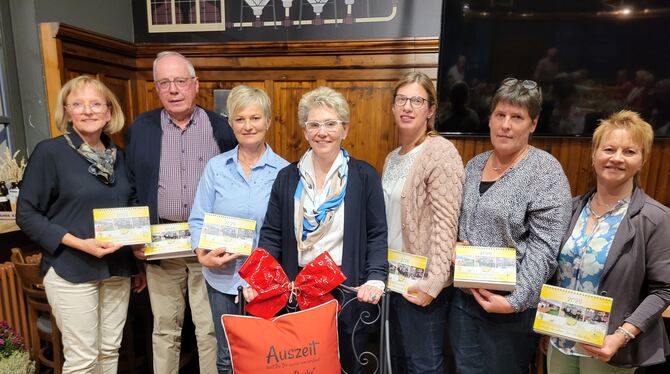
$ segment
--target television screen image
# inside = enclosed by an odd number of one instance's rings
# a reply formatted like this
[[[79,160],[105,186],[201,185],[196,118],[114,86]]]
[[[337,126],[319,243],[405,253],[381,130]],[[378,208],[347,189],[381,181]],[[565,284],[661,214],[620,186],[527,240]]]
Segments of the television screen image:
[[[535,134],[551,136],[590,136],[600,120],[621,109],[634,110],[653,126],[656,137],[670,137],[670,44],[666,39],[670,32],[670,0],[647,1],[593,0],[550,0],[544,1],[522,0],[444,0],[443,6],[438,83],[438,130],[448,134],[487,135],[491,99],[502,80],[509,77],[536,82],[543,95],[543,104]]]

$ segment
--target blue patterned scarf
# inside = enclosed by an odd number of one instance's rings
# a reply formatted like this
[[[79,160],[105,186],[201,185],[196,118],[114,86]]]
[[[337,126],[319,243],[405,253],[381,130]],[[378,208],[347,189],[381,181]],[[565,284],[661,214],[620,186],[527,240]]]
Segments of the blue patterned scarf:
[[[332,223],[334,214],[344,201],[348,177],[348,169],[349,153],[343,148],[341,148],[342,162],[337,171],[331,176],[329,185],[323,187],[328,188],[326,200],[316,209],[308,209],[304,207],[304,201],[308,190],[312,196],[316,196],[316,184],[308,174],[304,172],[304,165],[306,158],[312,151],[308,151],[301,159],[298,165],[300,177],[294,196],[294,200],[299,203],[299,208],[296,212],[296,237],[299,251],[309,250],[317,242],[328,232]]]

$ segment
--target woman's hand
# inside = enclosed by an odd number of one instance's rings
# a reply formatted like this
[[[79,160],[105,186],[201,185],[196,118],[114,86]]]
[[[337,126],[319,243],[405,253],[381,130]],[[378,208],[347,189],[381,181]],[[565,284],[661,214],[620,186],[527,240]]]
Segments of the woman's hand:
[[[493,293],[488,290],[484,289],[471,289],[473,295],[482,308],[489,313],[494,313],[507,314],[514,313],[515,311],[505,297],[501,295]]]
[[[96,257],[101,258],[108,254],[115,252],[123,246],[121,245],[107,242],[103,242],[93,238],[87,239],[81,239],[71,234],[67,233],[62,237],[61,243],[67,246],[81,251],[87,253]]]
[[[615,333],[606,336],[605,338],[603,347],[598,347],[590,345],[579,343],[582,348],[590,354],[592,355],[592,357],[603,362],[609,362],[611,359],[624,344],[625,340],[623,336]]]
[[[258,296],[258,292],[253,289],[254,288],[248,287],[244,287],[243,290],[243,295],[247,303],[251,302],[253,300]],[[236,302],[238,301],[237,299]]]
[[[141,292],[146,288],[147,284],[146,275],[143,269],[137,274],[131,277],[131,290],[136,293],[140,293]]]
[[[196,252],[199,262],[204,266],[210,268],[219,268],[223,267],[228,263],[237,259],[242,255],[235,253],[228,253],[225,248],[219,248],[210,251],[199,248],[197,248],[195,252]]]
[[[623,335],[618,333],[614,333],[606,336],[602,347],[598,347],[580,343],[580,346],[586,351],[591,354],[593,358],[597,359],[604,362],[608,362],[618,351],[622,347],[626,344],[626,337]],[[634,336],[636,336],[642,331],[631,323],[625,322],[621,327]]]
[[[364,284],[358,287],[357,299],[362,302],[373,304],[377,304],[379,301],[384,291],[376,287],[368,284]]]
[[[131,248],[134,256],[139,260],[143,261],[147,260],[147,258],[144,254],[145,246],[144,244],[138,244],[136,245],[132,245]]]
[[[409,287],[407,293],[401,295],[408,301],[419,306],[424,307],[428,306],[434,299],[432,296],[426,293],[421,290],[414,284]]]

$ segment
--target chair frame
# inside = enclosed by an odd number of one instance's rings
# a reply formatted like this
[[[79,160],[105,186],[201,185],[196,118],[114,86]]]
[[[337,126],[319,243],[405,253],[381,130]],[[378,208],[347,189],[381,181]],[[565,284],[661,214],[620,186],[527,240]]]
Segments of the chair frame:
[[[52,369],[55,374],[61,374],[64,361],[61,335],[47,299],[46,293],[42,284],[43,278],[39,273],[39,263],[33,263],[27,262],[20,249],[13,247],[12,252],[11,260],[21,281],[21,286],[27,301],[28,307],[28,315],[31,344],[31,357],[36,360],[36,372],[40,373],[40,366],[43,365]],[[37,326],[37,322],[40,313],[47,314],[50,318],[52,330],[51,334],[39,330]],[[47,347],[42,347],[42,341],[51,342],[52,357],[50,360],[46,355]]]

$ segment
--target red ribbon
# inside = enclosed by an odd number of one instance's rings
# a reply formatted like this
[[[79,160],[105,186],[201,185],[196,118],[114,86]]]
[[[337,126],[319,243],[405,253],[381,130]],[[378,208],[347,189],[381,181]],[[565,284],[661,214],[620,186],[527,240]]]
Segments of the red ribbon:
[[[322,253],[300,271],[295,281],[291,282],[279,263],[266,251],[260,247],[255,249],[240,269],[239,274],[258,294],[256,298],[247,304],[245,310],[252,315],[268,319],[273,317],[291,300],[295,298],[299,306],[303,310],[322,304],[334,298],[329,292],[346,280],[345,276],[327,252]]]

